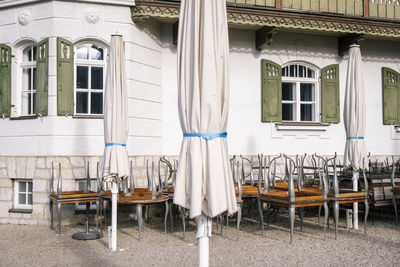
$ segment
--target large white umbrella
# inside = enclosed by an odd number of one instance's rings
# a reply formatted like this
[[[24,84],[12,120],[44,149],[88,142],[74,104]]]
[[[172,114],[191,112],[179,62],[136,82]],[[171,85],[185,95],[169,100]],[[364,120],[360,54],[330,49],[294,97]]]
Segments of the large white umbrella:
[[[351,45],[349,51],[349,57],[347,74],[344,110],[343,116],[347,139],[344,154],[344,165],[353,169],[353,190],[357,191],[358,171],[363,165],[363,160],[367,155],[364,139],[365,137],[366,119],[365,104],[365,92],[363,82],[363,74],[361,53],[359,45]],[[358,229],[358,203],[353,203],[354,229]]]
[[[117,206],[118,184],[121,179],[126,179],[129,175],[129,163],[126,145],[128,137],[129,126],[128,115],[128,99],[126,81],[125,64],[124,47],[123,40],[121,35],[112,35],[106,79],[104,106],[104,129],[105,147],[103,159],[103,179],[108,185],[112,184],[111,188],[112,194],[112,250],[116,250],[117,237],[116,233],[117,229]]]
[[[208,263],[208,239],[211,235],[211,218],[228,211],[229,215],[237,211],[237,207],[233,181],[230,173],[226,134],[228,115],[228,104],[229,94],[228,75],[229,71],[228,64],[229,50],[228,31],[226,15],[226,0],[181,0],[178,42],[178,86],[179,94],[178,103],[180,123],[184,136],[181,149],[174,196],[174,203],[188,209],[191,218],[195,218],[198,226],[197,237],[199,241],[199,264],[205,267]]]

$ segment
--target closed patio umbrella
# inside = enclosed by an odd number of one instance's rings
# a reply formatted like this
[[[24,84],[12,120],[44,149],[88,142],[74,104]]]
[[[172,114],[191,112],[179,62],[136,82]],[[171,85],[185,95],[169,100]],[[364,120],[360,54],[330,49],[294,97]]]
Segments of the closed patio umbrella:
[[[237,208],[233,181],[230,172],[226,134],[228,115],[228,104],[229,94],[228,75],[229,71],[228,67],[229,47],[225,0],[182,0],[180,13],[178,43],[178,105],[180,122],[183,133],[183,137],[175,186],[174,203],[185,208],[189,209],[189,217],[196,218],[197,226],[197,237],[199,241],[199,266],[208,266],[208,239],[211,234],[211,218],[228,211],[229,215],[236,212]]]
[[[346,83],[346,87],[344,109],[344,114],[343,114],[347,140],[344,153],[344,166],[353,168],[353,190],[357,190],[358,171],[363,165],[363,159],[367,156],[365,144],[364,140],[366,124],[365,99],[365,94],[363,82],[362,63],[361,54],[359,45],[350,45],[349,58]],[[353,204],[354,225],[354,229],[358,229],[358,203]]]
[[[116,251],[117,209],[117,204],[118,184],[121,179],[126,179],[129,175],[129,163],[126,145],[129,130],[128,119],[128,99],[126,83],[125,65],[125,61],[123,40],[121,35],[112,35],[110,49],[106,80],[104,106],[104,131],[105,147],[103,159],[103,181],[108,184],[112,184],[111,188],[112,194],[112,249]]]

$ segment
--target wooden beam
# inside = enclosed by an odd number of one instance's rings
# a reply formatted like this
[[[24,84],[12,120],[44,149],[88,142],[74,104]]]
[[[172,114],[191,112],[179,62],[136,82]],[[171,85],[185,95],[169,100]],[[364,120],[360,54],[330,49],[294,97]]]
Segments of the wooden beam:
[[[255,32],[255,45],[257,50],[261,50],[267,46],[272,44],[273,39],[272,38],[272,37],[276,30],[275,27],[270,27],[264,26]]]
[[[172,27],[173,32],[172,36],[173,34],[172,39],[173,39],[172,41],[174,45],[177,45],[178,33],[179,24],[179,20],[173,24]]]
[[[343,56],[345,52],[349,49],[349,46],[353,44],[357,44],[361,41],[365,39],[365,35],[363,34],[355,34],[351,33],[353,34],[348,34],[339,38],[338,39],[338,54],[341,56]]]
[[[369,17],[369,1],[371,0],[363,0],[364,5],[363,6],[364,9],[363,14],[364,17],[367,18]]]
[[[282,0],[275,0],[275,4],[277,9],[281,9],[282,7]]]

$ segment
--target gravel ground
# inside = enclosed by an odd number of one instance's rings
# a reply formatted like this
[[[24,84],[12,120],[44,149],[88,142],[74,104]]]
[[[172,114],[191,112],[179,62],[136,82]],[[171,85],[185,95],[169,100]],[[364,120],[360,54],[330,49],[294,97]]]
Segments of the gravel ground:
[[[265,226],[264,237],[260,234],[258,222],[248,217],[243,218],[238,242],[236,238],[235,222],[233,218],[228,228],[223,227],[223,234],[213,225],[213,234],[210,245],[210,266],[357,266],[400,266],[400,226],[396,226],[391,214],[376,219],[374,225],[369,224],[367,230],[369,235],[364,235],[362,230],[346,230],[344,218],[340,222],[338,241],[334,239],[334,230],[332,226],[327,230],[326,241],[323,236],[323,226],[319,225],[315,213],[306,215],[303,229],[300,233],[299,221],[296,220],[294,238],[294,243],[290,246],[287,213],[283,209],[270,224]],[[69,225],[61,227],[63,235],[57,236],[55,231],[43,226],[17,225],[0,225],[0,266],[136,266],[197,266],[197,249],[195,237],[195,223],[191,220],[184,240],[182,235],[180,221],[176,222],[176,231],[164,234],[162,219],[154,216],[145,226],[141,241],[138,240],[138,233],[136,222],[119,221],[118,230],[118,252],[111,252],[107,247],[107,233],[103,238],[92,241],[78,241],[71,238],[71,234],[84,230],[84,225]],[[363,229],[362,223],[359,229]]]

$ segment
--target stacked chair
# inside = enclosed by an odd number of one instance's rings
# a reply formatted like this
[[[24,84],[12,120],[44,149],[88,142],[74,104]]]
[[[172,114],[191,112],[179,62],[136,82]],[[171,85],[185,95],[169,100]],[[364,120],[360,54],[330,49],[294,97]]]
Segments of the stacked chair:
[[[287,191],[284,183],[274,188],[270,178],[271,178],[276,175],[273,172],[271,177],[271,167],[275,158],[268,163],[269,171],[267,172],[266,160],[263,160],[262,155],[259,159],[260,165],[267,175],[265,175],[264,186],[260,192],[260,201],[269,205],[289,208],[290,239],[291,244],[293,240],[293,236],[295,213],[295,208],[300,208],[316,206],[324,206],[325,210],[324,237],[326,228],[328,212],[328,206],[327,204],[328,200],[327,196],[328,192],[326,181],[326,179],[322,179],[324,183],[324,193],[316,192],[309,192],[300,190],[300,183],[298,179],[297,184],[297,190],[295,190],[294,174],[296,169],[296,165],[294,161],[285,155],[284,154],[285,168],[285,179],[287,179]],[[301,220],[302,222],[302,212],[300,212]],[[262,228],[263,226],[263,220],[262,222]]]

